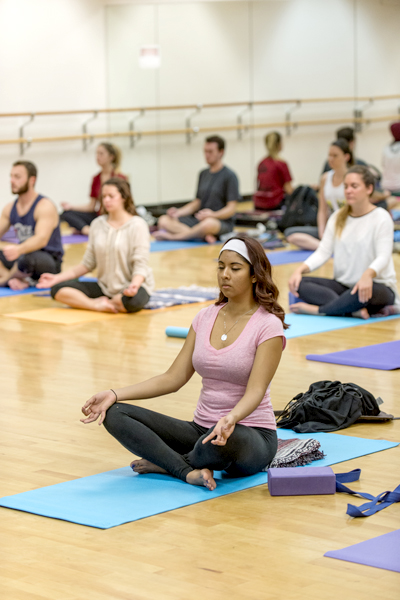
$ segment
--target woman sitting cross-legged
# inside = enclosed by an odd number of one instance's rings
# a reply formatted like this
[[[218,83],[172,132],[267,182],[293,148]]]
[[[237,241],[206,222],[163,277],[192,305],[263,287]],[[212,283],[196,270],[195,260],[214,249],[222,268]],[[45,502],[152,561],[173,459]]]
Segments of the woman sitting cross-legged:
[[[101,171],[93,177],[90,194],[90,198],[88,204],[74,206],[67,202],[61,202],[64,211],[60,216],[61,221],[67,222],[78,234],[89,235],[90,225],[95,218],[101,214],[101,202],[102,184],[112,178],[116,177],[127,180],[127,177],[121,173],[119,169],[121,161],[121,153],[118,147],[107,142],[103,142],[98,145],[96,152],[96,158],[97,164],[101,167]]]
[[[75,308],[115,313],[137,312],[146,305],[154,288],[153,274],[148,262],[150,243],[150,236],[147,224],[141,217],[137,216],[131,194],[129,183],[119,178],[111,178],[102,185],[102,203],[105,214],[95,219],[92,223],[90,229],[88,246],[82,261],[79,265],[57,275],[46,273],[41,276],[37,288],[51,287],[51,294],[54,299]],[[79,281],[78,278],[94,270],[97,266],[98,282],[89,282]]]
[[[260,244],[252,239],[239,236],[228,241],[220,252],[218,266],[218,281],[220,295],[216,303],[200,311],[194,319],[183,347],[176,359],[166,372],[144,382],[118,389],[99,392],[87,401],[81,410],[86,417],[81,422],[88,423],[98,420],[128,450],[141,458],[132,462],[131,467],[137,473],[151,473],[170,474],[190,484],[204,486],[212,491],[216,486],[212,470],[224,470],[234,477],[248,476],[261,471],[272,461],[277,449],[276,424],[270,398],[270,384],[278,365],[285,342],[284,333],[284,311],[277,302],[278,290],[271,278],[271,266]],[[161,396],[177,391],[190,380],[196,370],[202,378],[202,386],[193,421],[184,421],[124,402]]]
[[[350,315],[365,318],[375,314],[390,314],[400,309],[400,300],[396,285],[396,275],[392,258],[393,238],[393,222],[387,211],[372,204],[370,198],[374,190],[374,178],[368,168],[363,166],[354,166],[347,173],[344,180],[346,203],[344,207],[334,213],[330,218],[318,249],[294,272],[289,281],[289,290],[303,301],[291,305],[290,309],[296,313],[337,316]],[[306,273],[316,270],[334,254],[334,280],[317,277],[301,277]]]

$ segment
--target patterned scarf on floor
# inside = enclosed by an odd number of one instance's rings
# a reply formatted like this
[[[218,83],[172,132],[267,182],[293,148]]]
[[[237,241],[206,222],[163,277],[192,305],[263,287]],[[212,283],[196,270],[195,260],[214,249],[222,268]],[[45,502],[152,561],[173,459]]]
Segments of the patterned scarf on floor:
[[[273,460],[265,470],[273,467],[277,468],[294,467],[307,465],[316,460],[324,459],[324,453],[320,451],[320,442],[313,439],[295,439],[284,440],[278,439],[278,450]]]

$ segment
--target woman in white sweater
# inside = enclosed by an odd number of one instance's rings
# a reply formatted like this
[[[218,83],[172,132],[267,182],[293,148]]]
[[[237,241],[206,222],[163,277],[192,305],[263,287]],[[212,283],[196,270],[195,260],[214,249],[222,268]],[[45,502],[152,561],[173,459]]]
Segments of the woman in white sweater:
[[[319,247],[293,274],[289,281],[289,290],[302,301],[289,306],[292,312],[305,314],[326,315],[350,315],[366,318],[383,310],[392,305],[400,306],[400,299],[397,292],[396,279],[392,256],[393,240],[393,222],[388,212],[369,202],[374,189],[374,178],[366,166],[354,166],[347,172],[344,182],[346,204],[330,217]],[[334,254],[334,279],[302,276],[321,267]]]
[[[105,213],[94,220],[90,227],[88,247],[80,264],[56,275],[46,273],[42,275],[37,286],[41,288],[51,287],[51,294],[53,298],[74,308],[116,313],[138,312],[146,305],[154,288],[153,273],[148,263],[150,244],[150,236],[147,224],[141,217],[137,216],[128,181],[118,178],[111,178],[102,185],[102,204]],[[82,282],[77,279],[97,268],[98,282]]]

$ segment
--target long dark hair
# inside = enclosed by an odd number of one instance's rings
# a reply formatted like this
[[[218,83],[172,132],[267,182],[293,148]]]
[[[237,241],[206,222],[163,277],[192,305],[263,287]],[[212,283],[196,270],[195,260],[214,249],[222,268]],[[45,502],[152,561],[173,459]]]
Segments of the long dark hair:
[[[124,200],[124,209],[129,213],[135,216],[137,213],[135,207],[133,198],[131,192],[130,184],[125,180],[119,177],[112,177],[102,184],[102,190],[105,185],[111,185],[117,188],[119,192]],[[102,209],[107,215],[107,212],[102,203]]]
[[[237,234],[233,239],[241,240],[246,246],[251,263],[250,263],[243,257],[245,261],[249,264],[251,277],[255,277],[256,281],[253,285],[253,297],[256,303],[263,307],[266,311],[275,315],[282,321],[284,330],[290,326],[285,323],[285,313],[283,309],[277,301],[279,295],[279,291],[272,278],[272,272],[270,263],[261,244],[254,239],[241,234]],[[221,290],[219,296],[215,304],[220,305],[228,301]]]
[[[346,166],[350,167],[354,165],[354,157],[349,145],[348,141],[344,138],[338,138],[338,139],[332,142],[330,146],[335,146],[342,150],[343,154],[348,154],[350,158],[349,159]]]

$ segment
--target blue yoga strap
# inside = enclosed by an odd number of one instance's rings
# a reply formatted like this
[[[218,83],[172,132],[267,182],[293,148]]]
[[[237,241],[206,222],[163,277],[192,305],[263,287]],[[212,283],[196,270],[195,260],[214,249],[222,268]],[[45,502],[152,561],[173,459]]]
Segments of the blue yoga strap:
[[[343,483],[347,483],[359,480],[361,472],[361,469],[355,469],[347,473],[336,474],[336,492],[347,493],[370,500],[359,507],[349,504],[345,513],[352,517],[368,517],[380,511],[397,502],[400,502],[400,485],[392,492],[384,492],[375,497],[367,493],[355,492],[346,487]]]

